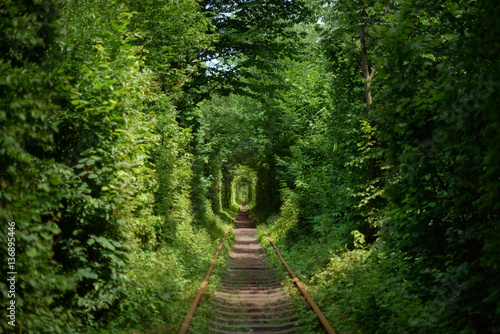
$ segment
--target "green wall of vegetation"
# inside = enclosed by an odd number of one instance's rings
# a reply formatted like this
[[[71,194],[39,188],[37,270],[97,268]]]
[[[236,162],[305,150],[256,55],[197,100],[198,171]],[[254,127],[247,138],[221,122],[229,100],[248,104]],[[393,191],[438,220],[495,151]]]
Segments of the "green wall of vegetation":
[[[1,253],[7,264],[8,238],[15,234],[16,260],[16,332],[25,333],[176,333],[232,214],[244,200],[259,214],[285,256],[339,333],[500,333],[500,211],[500,125],[498,89],[500,42],[500,5],[494,0],[337,0],[161,1],[153,0],[5,0],[0,7],[0,177]],[[0,290],[6,302],[9,288],[3,279]],[[233,237],[229,238],[220,261],[224,262]],[[314,332],[313,319],[304,325],[307,333]],[[12,331],[12,326],[2,320],[0,331]],[[8,222],[16,222],[15,232],[7,230]]]

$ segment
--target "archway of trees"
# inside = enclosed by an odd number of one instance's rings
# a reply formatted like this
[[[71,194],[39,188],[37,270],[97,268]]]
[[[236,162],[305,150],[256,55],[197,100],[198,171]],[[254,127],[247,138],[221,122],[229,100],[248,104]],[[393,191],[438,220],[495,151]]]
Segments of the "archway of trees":
[[[15,319],[0,323],[3,331],[27,332],[169,333],[177,330],[231,215],[243,201],[252,207],[338,332],[381,333],[500,333],[500,218],[500,124],[498,90],[500,42],[499,3],[492,0],[397,0],[382,1],[250,0],[246,1],[70,0],[6,0],[0,7],[0,174],[1,251],[11,273],[16,271],[14,296],[7,280],[0,281],[0,290],[8,303],[16,302]],[[305,332],[313,333],[316,325],[304,319]],[[220,259],[223,264],[231,243],[231,235]]]
[[[231,183],[231,204],[234,206],[241,205],[241,203],[245,202],[247,206],[251,208],[256,206],[258,202],[258,198],[257,189],[258,180],[256,171],[247,166],[239,165],[233,169],[232,174],[233,177]]]

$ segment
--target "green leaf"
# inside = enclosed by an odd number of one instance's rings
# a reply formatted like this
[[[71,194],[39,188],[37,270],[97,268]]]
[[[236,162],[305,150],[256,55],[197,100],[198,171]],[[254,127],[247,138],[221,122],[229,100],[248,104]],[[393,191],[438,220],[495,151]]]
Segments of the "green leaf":
[[[38,254],[38,252],[36,248],[34,247],[30,247],[26,250],[26,254],[30,257],[36,257]]]
[[[97,279],[98,277],[98,275],[96,273],[92,272],[92,269],[87,267],[85,268],[79,268],[75,275],[76,277],[81,279],[84,278]]]
[[[115,250],[115,248],[110,242],[107,238],[103,237],[97,237],[96,240],[99,244],[105,248],[112,250]]]
[[[163,294],[159,297],[162,299],[166,301],[170,299],[170,297],[171,297],[169,293],[164,293],[166,294]]]

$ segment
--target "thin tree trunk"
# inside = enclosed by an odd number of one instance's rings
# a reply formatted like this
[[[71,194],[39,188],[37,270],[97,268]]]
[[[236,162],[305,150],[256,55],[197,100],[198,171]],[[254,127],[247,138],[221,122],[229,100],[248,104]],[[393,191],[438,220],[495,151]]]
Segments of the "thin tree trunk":
[[[363,8],[364,4],[362,0],[359,3],[361,8],[358,15],[360,20],[359,27],[361,48],[362,58],[362,72],[364,81],[365,91],[365,102],[370,110],[372,103],[372,98],[370,89],[371,83],[374,73],[374,68],[370,74],[370,71],[368,61],[368,57],[366,45],[365,30],[365,12]]]
[[[366,5],[363,0],[359,0],[358,5],[359,3],[360,8],[358,13],[359,17],[359,30],[362,59],[362,73],[364,81],[365,95],[365,103],[370,111],[372,106],[371,84],[375,71],[375,67],[370,71],[368,60],[368,54],[366,45],[365,28],[366,13],[364,7]],[[369,158],[368,173],[372,179],[376,179],[378,175],[379,170],[375,157]],[[368,219],[366,222],[366,231],[365,235],[368,242],[372,243],[375,239],[376,229]],[[376,201],[369,204],[376,208]]]

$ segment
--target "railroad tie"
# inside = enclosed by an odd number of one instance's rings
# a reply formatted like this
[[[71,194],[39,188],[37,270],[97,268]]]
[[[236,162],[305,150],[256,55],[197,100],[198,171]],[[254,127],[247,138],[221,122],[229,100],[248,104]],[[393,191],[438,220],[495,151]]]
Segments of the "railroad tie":
[[[222,279],[221,284],[216,294],[214,302],[210,329],[212,333],[219,333],[228,334],[256,332],[261,333],[295,333],[298,319],[296,313],[280,281],[268,263],[265,251],[256,239],[257,230],[253,221],[249,218],[247,209],[243,207],[236,220],[235,225],[236,242],[230,253],[230,261],[227,272]]]

